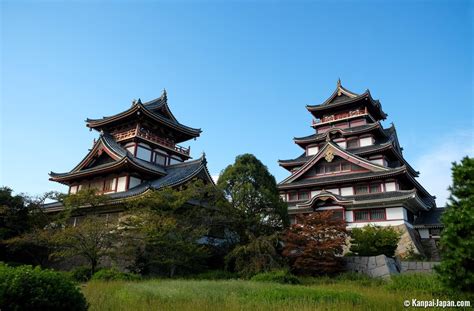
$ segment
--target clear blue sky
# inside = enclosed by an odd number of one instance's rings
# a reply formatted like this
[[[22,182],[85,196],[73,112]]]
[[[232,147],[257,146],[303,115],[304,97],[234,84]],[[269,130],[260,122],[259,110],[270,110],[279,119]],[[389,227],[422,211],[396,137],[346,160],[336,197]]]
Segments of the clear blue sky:
[[[74,1],[1,1],[1,121],[0,184],[34,195],[50,190],[67,190],[64,186],[48,181],[48,171],[64,172],[74,167],[86,153],[97,133],[88,131],[83,120],[114,114],[128,108],[135,97],[147,101],[160,96],[163,88],[167,88],[170,108],[182,123],[203,129],[202,137],[190,143],[195,158],[205,150],[211,173],[215,176],[239,154],[254,153],[280,182],[288,173],[277,165],[277,160],[295,157],[303,152],[291,138],[311,134],[311,116],[305,109],[306,104],[319,104],[332,93],[340,76],[344,86],[357,93],[369,88],[389,115],[384,125],[394,122],[406,157],[420,173],[425,186],[444,203],[445,189],[450,182],[449,163],[473,152],[473,14],[472,1],[452,1],[387,2],[381,1],[235,1],[230,3],[221,1]]]

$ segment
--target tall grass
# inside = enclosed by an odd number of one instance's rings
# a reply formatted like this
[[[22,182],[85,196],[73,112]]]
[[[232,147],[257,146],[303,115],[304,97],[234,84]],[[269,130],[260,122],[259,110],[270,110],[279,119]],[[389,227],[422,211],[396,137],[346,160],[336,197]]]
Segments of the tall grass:
[[[82,290],[90,304],[90,310],[181,310],[185,311],[216,310],[296,310],[300,311],[313,310],[407,310],[403,305],[403,300],[415,298],[421,300],[452,298],[449,294],[441,293],[436,279],[432,276],[403,275],[390,281],[370,279],[360,275],[347,274],[332,278],[306,278],[302,279],[305,285],[291,285],[243,280],[185,280],[159,279],[134,282],[117,281],[113,282],[92,281],[83,286]]]

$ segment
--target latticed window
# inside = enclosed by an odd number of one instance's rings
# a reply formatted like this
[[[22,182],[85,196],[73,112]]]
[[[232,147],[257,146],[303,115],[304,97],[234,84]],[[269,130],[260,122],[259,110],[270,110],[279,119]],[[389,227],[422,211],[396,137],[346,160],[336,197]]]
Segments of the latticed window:
[[[360,221],[369,220],[370,214],[369,216],[369,211],[354,211],[354,220],[356,221]]]
[[[373,220],[384,220],[385,218],[385,210],[383,209],[375,209],[370,211],[370,219]]]
[[[360,147],[359,146],[359,140],[357,139],[352,139],[347,141],[347,149],[354,148]]]
[[[289,192],[288,198],[289,196],[289,201],[294,201],[298,200],[298,194],[295,192],[291,192],[290,194]]]
[[[366,185],[357,185],[359,186],[355,186],[355,194],[367,194],[368,192],[368,186]]]
[[[381,185],[379,184],[371,184],[370,187],[370,193],[377,193],[381,192]]]
[[[104,192],[109,192],[115,190],[115,180],[116,179],[113,178],[105,180],[104,188]]]
[[[307,192],[300,192],[299,195],[299,200],[308,200],[309,198],[309,193]]]
[[[98,181],[94,181],[90,183],[90,188],[95,189],[101,191],[103,190],[103,181],[101,180],[96,180]]]
[[[166,157],[163,155],[159,153],[156,153],[155,159],[155,163],[160,164],[158,165],[163,165],[163,167],[166,163]]]
[[[372,210],[362,210],[354,211],[354,221],[362,221],[381,220],[385,220],[385,210],[383,209],[374,209]]]

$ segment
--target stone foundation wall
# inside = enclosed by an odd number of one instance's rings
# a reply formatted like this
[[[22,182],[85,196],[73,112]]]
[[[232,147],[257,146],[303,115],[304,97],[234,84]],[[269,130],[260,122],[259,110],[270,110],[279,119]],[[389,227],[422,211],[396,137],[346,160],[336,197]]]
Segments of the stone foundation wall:
[[[434,272],[434,267],[439,264],[439,262],[435,262],[415,261],[402,261],[398,263],[398,264],[400,268],[400,272],[403,273],[430,273]]]
[[[399,270],[397,264],[394,259],[386,257],[385,255],[380,255],[378,256],[373,256],[369,257],[363,256],[357,256],[345,257],[346,270],[349,271],[366,274],[372,277],[381,277],[386,278],[393,274],[398,274]]]
[[[346,271],[361,273],[373,277],[379,277],[386,278],[392,275],[402,273],[430,273],[434,272],[433,268],[440,262],[407,261],[401,261],[386,257],[385,255],[381,255],[377,256],[358,256],[344,257]]]

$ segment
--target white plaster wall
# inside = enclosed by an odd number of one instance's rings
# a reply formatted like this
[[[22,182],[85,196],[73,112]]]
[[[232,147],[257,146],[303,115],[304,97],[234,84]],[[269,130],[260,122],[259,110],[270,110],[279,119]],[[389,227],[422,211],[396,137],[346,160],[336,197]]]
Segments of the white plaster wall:
[[[133,145],[126,148],[132,155],[133,155],[135,151],[135,146]]]
[[[355,194],[353,192],[353,187],[344,187],[339,190],[342,192],[340,192],[342,196],[351,195]]]
[[[360,138],[360,147],[372,145],[373,143],[373,138],[371,137],[362,137],[364,138]]]
[[[121,192],[126,190],[126,176],[122,176],[124,177],[119,177],[118,180],[117,188],[117,192]]]
[[[317,146],[311,146],[313,147],[308,147],[307,152],[307,154],[308,156],[317,154],[319,150],[319,147]]]
[[[170,165],[175,164],[183,162],[182,161],[172,158],[170,158]]]
[[[146,161],[150,161],[151,155],[151,150],[143,148],[140,146],[138,146],[137,151],[136,157],[142,159]]]
[[[418,231],[420,235],[421,238],[424,239],[428,239],[429,237],[429,229],[418,229]]]
[[[330,192],[334,194],[337,194],[338,196],[339,192],[339,188],[334,188],[332,189],[327,189],[326,191]]]
[[[402,207],[397,207],[393,208],[386,208],[386,212],[387,220],[396,220],[400,219],[404,220],[405,219],[404,208]]]
[[[140,184],[141,183],[140,179],[134,177],[130,177],[129,184],[129,189],[130,189]]]
[[[346,222],[353,222],[353,211],[349,210],[351,211],[346,210],[345,214]]]
[[[340,141],[342,142],[337,142],[337,143],[341,148],[346,149],[347,145],[346,141]]]
[[[373,222],[353,222],[348,224],[347,227],[348,229],[355,228],[360,228],[365,226],[369,224],[371,225],[380,226],[396,226],[404,224],[409,225],[403,220],[387,220],[389,221]]]
[[[76,194],[77,192],[78,187],[76,186],[71,186],[70,189],[70,193],[72,194]]]
[[[318,190],[314,190],[316,191],[311,191],[311,197],[313,197],[317,195],[322,191]]]
[[[369,160],[371,161],[371,162],[379,165],[384,166],[384,159],[382,158],[380,159]]]
[[[396,183],[394,182],[386,182],[385,185],[385,191],[396,191]]]

